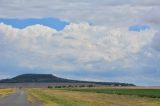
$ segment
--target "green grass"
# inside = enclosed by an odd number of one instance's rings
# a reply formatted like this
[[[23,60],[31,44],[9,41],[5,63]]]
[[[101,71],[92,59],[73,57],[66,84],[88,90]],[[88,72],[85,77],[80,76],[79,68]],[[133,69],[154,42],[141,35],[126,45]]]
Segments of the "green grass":
[[[156,98],[160,98],[160,89],[122,89],[108,88],[68,88],[66,89],[62,89],[65,90],[73,91],[86,92],[101,93],[107,94],[111,94],[126,95],[136,95],[142,97],[147,97]]]
[[[45,106],[58,106],[56,105],[61,106],[83,106],[81,105],[86,106],[90,106],[87,102],[79,100],[76,100],[64,97],[63,95],[51,94],[53,93],[47,90],[43,91],[39,89],[32,89],[32,96],[36,97],[36,98],[42,102],[44,105],[45,103]],[[54,102],[54,105],[53,104]]]
[[[159,92],[155,92],[156,90],[153,89],[148,91],[148,89],[131,89],[127,88],[123,89],[107,88],[75,88],[57,89],[45,89],[38,88],[34,89],[29,89],[27,90],[28,94],[28,100],[34,103],[34,102],[38,101],[45,106],[160,106],[160,99],[158,98],[152,98],[135,96],[131,96],[131,95],[146,94],[146,91],[149,96],[153,93],[157,93],[159,96]]]

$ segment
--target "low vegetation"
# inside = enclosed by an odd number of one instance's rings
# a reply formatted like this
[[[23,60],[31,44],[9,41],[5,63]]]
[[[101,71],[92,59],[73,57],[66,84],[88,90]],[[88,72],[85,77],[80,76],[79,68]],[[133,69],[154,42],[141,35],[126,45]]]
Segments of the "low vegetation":
[[[15,92],[15,89],[0,89],[0,97],[10,94]]]
[[[48,88],[78,88],[76,87],[80,88],[89,87],[89,88],[94,87],[96,86],[92,84],[84,85],[86,84],[81,84],[79,85],[64,85],[54,86],[54,87],[52,86],[48,86]]]
[[[69,89],[62,89],[65,90],[74,91],[87,92],[100,93],[111,94],[126,95],[136,95],[142,97],[147,97],[156,98],[160,98],[160,89],[142,89],[144,88],[140,89],[131,88],[133,89],[116,88],[112,89],[114,88],[89,88],[91,89],[85,88],[71,88]]]
[[[148,93],[147,94],[148,90],[140,90],[139,92],[139,89],[112,89],[114,90],[107,88],[65,88],[66,89],[62,88],[43,89],[37,88],[35,89],[28,89],[27,91],[29,95],[28,98],[31,102],[33,102],[37,101],[41,103],[45,106],[160,106],[160,99],[158,98],[142,97],[136,96],[138,95],[134,93],[138,93],[143,92],[144,94],[151,95],[151,91],[153,95],[153,96],[157,95],[153,93],[154,91],[154,90],[152,91],[149,90],[150,93]],[[160,92],[156,90],[155,89],[156,94]],[[135,95],[130,95],[129,92],[132,92],[130,93]],[[116,95],[120,93],[122,94],[118,95]],[[108,93],[107,91],[108,89]]]

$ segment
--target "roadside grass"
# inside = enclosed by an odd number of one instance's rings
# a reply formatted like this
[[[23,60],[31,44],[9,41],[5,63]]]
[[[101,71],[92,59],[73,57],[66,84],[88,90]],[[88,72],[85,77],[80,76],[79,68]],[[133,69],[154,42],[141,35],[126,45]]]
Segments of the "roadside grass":
[[[35,97],[39,102],[41,102],[46,106],[90,106],[89,103],[88,103],[84,101],[74,99],[70,98],[67,97],[67,99],[64,95],[60,95],[58,91],[54,91],[54,92],[51,90],[45,89],[41,90],[43,89],[31,89],[27,91],[29,92],[27,93],[31,96],[28,97],[29,101],[33,102],[35,101]]]
[[[0,97],[5,96],[7,95],[15,92],[15,89],[7,88],[9,89],[0,89]]]
[[[142,89],[144,88],[140,89],[132,88],[133,89],[129,88],[130,89],[124,88],[69,88],[65,89],[62,90],[66,90],[71,91],[88,92],[99,93],[110,94],[125,95],[136,95],[142,97],[147,97],[156,98],[160,98],[160,89]]]
[[[160,100],[159,98],[155,98],[141,97],[133,95],[122,95],[112,94],[100,93],[83,91],[77,91],[69,89],[65,90],[53,89],[46,89],[36,88],[34,89],[28,89],[27,91],[32,102],[34,102],[33,98],[39,101],[45,106],[160,106]],[[87,88],[90,89],[92,90],[93,88]],[[85,88],[82,89],[88,89],[86,88]]]

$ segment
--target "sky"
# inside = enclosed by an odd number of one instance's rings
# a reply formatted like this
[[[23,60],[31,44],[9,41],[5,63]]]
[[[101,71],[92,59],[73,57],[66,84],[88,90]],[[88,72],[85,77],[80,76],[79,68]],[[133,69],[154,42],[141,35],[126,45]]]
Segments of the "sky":
[[[120,82],[131,83],[142,86],[160,86],[160,18],[160,0],[100,0],[46,0],[42,1],[36,0],[1,0],[0,3],[0,79],[7,78],[26,73],[36,73],[53,74],[60,77],[72,79],[92,81]]]

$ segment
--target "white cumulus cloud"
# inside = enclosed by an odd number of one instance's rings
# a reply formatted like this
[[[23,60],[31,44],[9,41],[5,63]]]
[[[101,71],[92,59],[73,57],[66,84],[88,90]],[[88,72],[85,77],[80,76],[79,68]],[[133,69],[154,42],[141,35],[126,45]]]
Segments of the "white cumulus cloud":
[[[23,29],[18,29],[8,25],[1,23],[0,26],[0,37],[2,38],[0,41],[5,43],[0,43],[0,46],[2,50],[2,54],[7,58],[16,60],[20,66],[33,68],[36,67],[45,67],[53,69],[66,70],[84,69],[87,70],[98,69],[107,70],[108,67],[112,69],[114,65],[113,61],[116,65],[116,61],[128,59],[132,56],[139,54],[145,46],[147,46],[151,41],[156,31],[151,29],[139,32],[128,31],[128,27],[116,28],[111,28],[99,26],[93,26],[86,23],[82,23],[78,24],[72,23],[65,27],[63,30],[59,31],[45,26],[39,25],[35,25],[27,27]],[[5,48],[3,49],[3,45]]]

